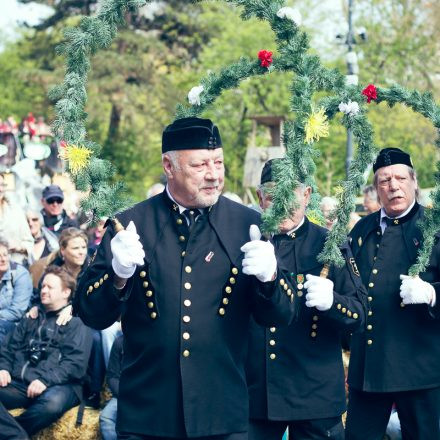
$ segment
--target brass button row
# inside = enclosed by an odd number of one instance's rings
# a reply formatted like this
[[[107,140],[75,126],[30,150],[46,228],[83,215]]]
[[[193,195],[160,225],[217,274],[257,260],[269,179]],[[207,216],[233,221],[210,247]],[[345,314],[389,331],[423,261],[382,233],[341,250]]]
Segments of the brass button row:
[[[92,290],[99,288],[108,278],[109,277],[108,274],[105,274],[104,276],[99,279],[99,281],[96,281],[93,285],[89,285],[88,289],[87,290],[87,295],[88,295],[94,291]]]
[[[358,319],[359,316],[358,313],[350,311],[350,310],[345,307],[343,307],[339,302],[336,307],[339,310],[344,314],[347,314],[347,316],[354,319]]]
[[[228,281],[231,285],[227,285],[225,288],[225,293],[229,296],[232,292],[232,284],[233,286],[236,282],[236,278],[234,276],[230,276],[229,280]],[[224,316],[226,312],[226,308],[225,307],[221,307],[218,309],[218,313],[220,316]],[[222,299],[222,305],[225,305],[224,306],[228,305],[230,301],[228,297],[224,296]],[[232,275],[237,275],[239,272],[238,268],[232,266],[231,271]]]

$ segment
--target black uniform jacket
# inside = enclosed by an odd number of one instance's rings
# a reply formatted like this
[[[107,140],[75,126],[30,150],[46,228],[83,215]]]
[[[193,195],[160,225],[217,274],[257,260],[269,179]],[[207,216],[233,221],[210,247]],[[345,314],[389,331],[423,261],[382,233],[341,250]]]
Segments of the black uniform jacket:
[[[254,322],[251,328],[249,354],[247,365],[247,373],[250,397],[250,417],[257,419],[290,421],[334,417],[343,413],[345,409],[345,386],[340,337],[342,330],[354,332],[364,327],[366,295],[348,245],[341,250],[348,264],[340,269],[331,266],[328,278],[334,282],[334,301],[330,310],[323,312],[305,305],[307,290],[303,289],[306,274],[319,275],[323,265],[316,260],[323,247],[328,230],[309,222],[305,217],[305,223],[296,231],[293,239],[286,235],[274,237],[277,256],[290,271],[290,275],[297,288],[297,299],[300,304],[297,321],[284,328],[273,327],[266,330]]]
[[[92,344],[92,330],[86,327],[79,318],[73,317],[66,325],[60,326],[56,324],[57,312],[45,312],[43,308],[39,308],[39,316],[35,319],[23,317],[19,322],[0,349],[0,370],[7,370],[13,379],[28,384],[37,379],[44,383],[47,387],[58,385],[72,385],[79,398],[81,398],[81,386],[86,372]],[[30,361],[30,348],[39,348],[44,351],[39,362],[35,364]]]
[[[130,208],[118,217],[124,227],[133,219],[146,254],[144,266],[137,269],[120,296],[113,287],[110,242],[114,232],[111,228],[105,234],[94,261],[83,278],[77,291],[75,308],[86,324],[99,329],[107,327],[122,314],[122,326],[124,334],[124,357],[119,392],[117,426],[119,430],[155,436],[180,437],[187,435],[191,437],[215,435],[246,431],[248,420],[248,401],[244,367],[247,350],[247,338],[251,313],[263,325],[287,325],[292,319],[295,300],[280,268],[274,282],[260,283],[255,277],[244,275],[241,269],[243,254],[239,248],[249,240],[249,225],[260,223],[260,215],[255,211],[221,197],[215,205],[199,218],[190,233],[184,217],[165,192]]]
[[[350,233],[352,249],[364,284],[367,288],[369,304],[366,333],[353,335],[351,343],[351,355],[348,381],[350,386],[359,390],[375,392],[390,392],[423,389],[440,386],[440,282],[440,247],[437,239],[426,272],[419,276],[430,283],[435,287],[437,300],[435,307],[431,307],[426,304],[402,305],[400,295],[400,274],[407,274],[408,269],[416,260],[418,250],[422,242],[422,235],[417,223],[423,215],[423,208],[417,203],[408,215],[395,221],[382,232],[379,225],[381,212],[374,213],[359,221]]]

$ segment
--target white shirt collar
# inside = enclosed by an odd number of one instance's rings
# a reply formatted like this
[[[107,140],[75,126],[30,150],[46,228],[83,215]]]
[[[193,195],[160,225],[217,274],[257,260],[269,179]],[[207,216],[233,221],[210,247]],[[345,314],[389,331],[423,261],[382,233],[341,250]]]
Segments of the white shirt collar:
[[[302,219],[297,226],[285,233],[287,235],[289,235],[297,230],[303,225],[305,221],[305,218],[304,215]]]
[[[181,214],[186,210],[190,208],[187,208],[178,203],[171,194],[169,190],[168,185],[166,185],[166,191],[168,196],[172,201],[174,203],[178,206],[179,210],[179,213]],[[199,212],[203,214],[203,210],[199,208],[197,208]]]

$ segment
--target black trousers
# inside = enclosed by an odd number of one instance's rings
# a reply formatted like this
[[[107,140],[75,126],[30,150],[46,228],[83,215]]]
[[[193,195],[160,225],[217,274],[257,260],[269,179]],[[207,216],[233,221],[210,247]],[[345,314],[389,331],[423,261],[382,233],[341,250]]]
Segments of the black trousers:
[[[53,423],[61,417],[66,411],[79,403],[79,400],[72,386],[68,385],[58,385],[47,388],[41,395],[33,399],[27,398],[27,384],[13,380],[8,386],[0,388],[0,440],[23,439],[27,439],[26,433],[30,436]],[[7,409],[14,409],[17,408],[27,408],[20,416],[14,418],[8,413]]]
[[[395,403],[401,425],[402,435],[403,440],[440,440],[440,430],[439,426],[440,414],[440,388],[433,389],[388,393],[371,393],[350,389],[346,428],[346,440],[383,440],[393,405]]]
[[[120,432],[118,435],[118,440],[188,440],[188,437],[180,438],[157,437],[155,436],[143,436],[143,435]],[[193,439],[195,440],[248,440],[248,435],[247,431],[242,433],[235,433],[223,435],[210,436],[206,437],[199,437]]]
[[[250,420],[249,429],[249,440],[281,440],[287,428],[289,433],[289,440],[316,440],[323,439],[344,440],[344,428],[340,416],[338,417],[311,420],[291,421]]]

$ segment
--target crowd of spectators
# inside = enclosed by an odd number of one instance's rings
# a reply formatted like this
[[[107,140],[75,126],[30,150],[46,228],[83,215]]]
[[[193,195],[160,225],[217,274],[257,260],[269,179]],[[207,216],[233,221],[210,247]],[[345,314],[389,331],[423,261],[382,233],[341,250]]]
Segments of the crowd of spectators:
[[[110,353],[114,340],[122,334],[119,321],[103,332],[86,327],[79,318],[73,317],[71,303],[77,284],[84,272],[105,231],[105,219],[101,220],[97,226],[92,228],[82,225],[65,210],[65,194],[59,186],[52,184],[45,187],[41,195],[41,210],[34,208],[24,209],[17,204],[14,192],[6,190],[5,175],[0,174],[0,438],[27,438],[54,422],[69,409],[81,403],[85,406],[100,409],[107,366],[109,363],[109,375],[107,381],[115,399],[117,390],[113,382],[118,369],[115,360],[109,361]],[[112,399],[103,416],[103,425],[109,434],[103,434],[103,438],[116,438],[115,427],[116,401]],[[15,418],[7,411],[16,408],[27,408],[24,412]]]

